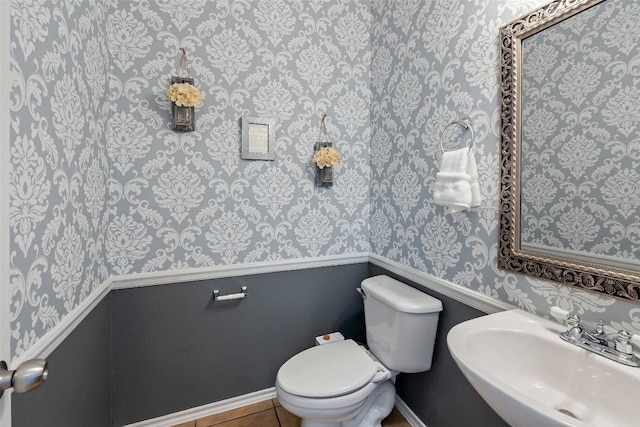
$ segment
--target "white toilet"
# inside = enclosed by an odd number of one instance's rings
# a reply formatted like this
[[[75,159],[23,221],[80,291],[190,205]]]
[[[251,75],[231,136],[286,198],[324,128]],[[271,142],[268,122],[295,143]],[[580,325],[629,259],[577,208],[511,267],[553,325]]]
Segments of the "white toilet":
[[[440,301],[392,278],[382,275],[365,279],[362,284],[367,339],[370,351],[350,339],[321,345],[302,351],[283,364],[277,374],[276,387],[277,396],[282,406],[302,419],[302,427],[378,427],[393,408],[395,400],[395,377],[399,372],[412,373],[430,370],[439,315],[442,305]]]

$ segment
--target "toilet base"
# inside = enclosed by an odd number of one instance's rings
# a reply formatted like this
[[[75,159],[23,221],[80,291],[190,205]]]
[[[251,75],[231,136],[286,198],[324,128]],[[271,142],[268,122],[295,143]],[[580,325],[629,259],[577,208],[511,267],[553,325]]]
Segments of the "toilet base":
[[[354,416],[347,420],[340,422],[336,422],[335,420],[327,421],[315,418],[302,418],[301,427],[381,427],[381,421],[389,415],[393,409],[395,402],[395,386],[391,380],[386,380],[374,389]]]
[[[391,380],[387,380],[375,389],[369,396],[359,413],[353,418],[342,423],[342,427],[381,427],[381,421],[385,418],[392,412],[395,402],[396,393],[394,384]]]

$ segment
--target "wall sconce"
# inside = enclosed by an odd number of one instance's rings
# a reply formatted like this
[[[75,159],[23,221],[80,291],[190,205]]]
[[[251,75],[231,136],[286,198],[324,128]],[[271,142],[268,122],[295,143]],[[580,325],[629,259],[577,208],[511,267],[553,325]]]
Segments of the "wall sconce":
[[[21,393],[30,391],[40,386],[46,379],[48,375],[48,365],[46,360],[40,359],[32,359],[19,365],[16,370],[9,370],[5,361],[0,361],[0,398],[5,390],[13,387],[15,392]]]

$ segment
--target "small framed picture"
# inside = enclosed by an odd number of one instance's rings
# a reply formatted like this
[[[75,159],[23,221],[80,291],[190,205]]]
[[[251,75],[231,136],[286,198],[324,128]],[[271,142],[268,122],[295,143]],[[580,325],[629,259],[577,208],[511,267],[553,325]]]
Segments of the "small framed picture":
[[[276,152],[276,140],[275,136],[276,118],[264,118],[245,116],[242,119],[242,151],[241,155],[242,159],[257,160],[275,160]]]

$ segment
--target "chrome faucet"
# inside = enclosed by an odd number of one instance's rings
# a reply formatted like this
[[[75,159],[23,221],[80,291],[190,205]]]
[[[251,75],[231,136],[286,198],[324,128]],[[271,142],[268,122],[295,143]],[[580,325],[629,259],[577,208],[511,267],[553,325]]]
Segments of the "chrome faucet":
[[[631,334],[624,330],[619,331],[615,339],[609,340],[604,330],[604,322],[600,320],[593,331],[585,331],[582,325],[580,317],[572,313],[568,313],[554,306],[548,310],[555,319],[558,313],[565,313],[564,322],[568,329],[560,333],[560,338],[570,343],[578,346],[588,351],[595,353],[622,364],[633,367],[640,367],[640,359],[634,353]]]
[[[604,321],[599,320],[594,331],[583,331],[582,336],[591,342],[601,345],[608,346],[609,341],[607,336],[604,330]]]

